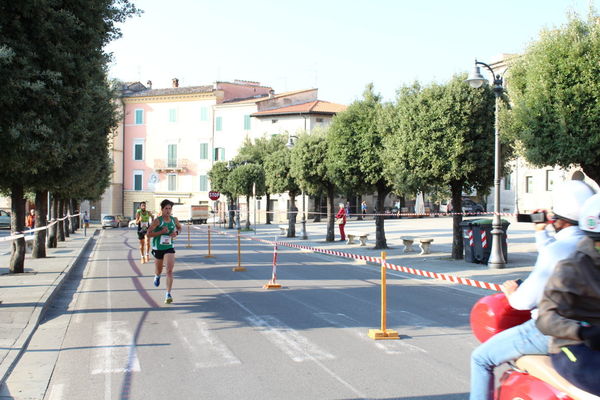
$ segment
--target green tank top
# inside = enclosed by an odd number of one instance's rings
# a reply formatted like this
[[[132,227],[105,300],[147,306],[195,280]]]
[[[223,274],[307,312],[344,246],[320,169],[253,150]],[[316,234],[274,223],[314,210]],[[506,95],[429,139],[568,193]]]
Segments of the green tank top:
[[[140,216],[138,226],[141,230],[145,230],[149,227],[150,221],[150,212],[146,210],[144,213],[141,209],[138,209],[137,212]]]
[[[172,234],[175,231],[176,227],[173,216],[169,222],[165,222],[161,216],[158,217],[159,222],[158,226],[154,230],[153,232],[160,232],[166,225],[169,231],[165,234],[153,237],[152,240],[152,249],[157,250],[166,250],[174,247],[172,241],[173,238],[168,235]]]

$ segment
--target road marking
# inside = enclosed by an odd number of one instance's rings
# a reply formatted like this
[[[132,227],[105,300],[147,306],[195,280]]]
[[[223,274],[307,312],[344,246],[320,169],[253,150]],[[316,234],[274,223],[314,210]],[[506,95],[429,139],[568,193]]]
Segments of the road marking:
[[[245,318],[251,325],[260,329],[260,333],[264,335],[274,344],[291,358],[294,362],[301,362],[311,360],[326,360],[335,358],[332,354],[328,353],[309,341],[308,339],[289,327],[273,316],[259,316],[253,315]]]
[[[133,335],[127,321],[114,321],[110,320],[102,322],[96,327],[96,331],[94,337],[94,347],[96,347],[93,356],[92,367],[92,374],[102,374],[121,373],[134,371],[135,372],[140,371],[140,366]]]
[[[413,353],[421,352],[422,353],[427,353],[426,350],[414,345],[407,343],[406,339],[379,341],[374,340],[368,337],[366,329],[361,330],[357,328],[349,326],[347,322],[354,323],[359,323],[356,320],[342,313],[334,313],[320,312],[314,315],[326,321],[339,328],[353,331],[360,339],[371,342],[379,349],[383,351],[387,354],[393,355]]]
[[[181,320],[173,320],[172,323],[185,346],[193,359],[196,368],[203,368],[216,367],[241,364],[241,362],[222,341],[213,334],[206,323],[200,320],[186,319]]]
[[[64,388],[64,384],[53,384],[50,393],[48,397],[48,400],[62,400],[63,398]]]

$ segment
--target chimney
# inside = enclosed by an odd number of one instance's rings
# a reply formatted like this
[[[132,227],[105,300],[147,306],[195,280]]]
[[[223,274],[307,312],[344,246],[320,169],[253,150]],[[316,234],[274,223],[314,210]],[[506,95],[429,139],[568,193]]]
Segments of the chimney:
[[[150,80],[148,80],[146,84],[146,85],[148,89],[152,89],[152,81]]]
[[[272,88],[270,91],[269,89],[269,98],[273,98],[275,94],[275,92]]]
[[[179,86],[179,79],[175,78],[173,78],[172,81],[172,87],[174,88],[178,88]]]

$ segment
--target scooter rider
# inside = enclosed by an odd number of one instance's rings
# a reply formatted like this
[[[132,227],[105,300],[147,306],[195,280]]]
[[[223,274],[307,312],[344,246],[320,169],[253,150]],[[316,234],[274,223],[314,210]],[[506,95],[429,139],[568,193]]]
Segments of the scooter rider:
[[[511,306],[518,310],[532,310],[532,319],[522,324],[498,333],[476,348],[471,355],[471,400],[482,400],[493,399],[494,385],[494,368],[502,363],[516,359],[525,354],[547,354],[549,338],[536,329],[537,306],[542,296],[544,288],[557,263],[566,258],[575,250],[577,242],[584,236],[581,230],[577,227],[580,209],[584,202],[595,193],[584,181],[568,181],[556,188],[553,207],[554,219],[551,223],[556,232],[554,241],[544,238],[547,222],[536,227],[536,238],[539,254],[532,272],[520,285],[515,281],[506,281],[501,287]]]
[[[600,367],[600,194],[596,194],[585,202],[580,213],[579,226],[586,236],[578,243],[576,252],[570,257],[561,261],[556,267],[548,282],[539,305],[539,315],[536,324],[540,331],[551,336],[549,351],[554,369],[572,384],[595,395],[600,395],[600,381],[598,374]]]

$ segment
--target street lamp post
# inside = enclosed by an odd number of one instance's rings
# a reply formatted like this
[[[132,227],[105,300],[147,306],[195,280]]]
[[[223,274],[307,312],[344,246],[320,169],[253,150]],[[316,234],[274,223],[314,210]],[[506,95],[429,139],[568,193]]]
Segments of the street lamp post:
[[[490,257],[488,261],[488,267],[493,268],[504,268],[506,264],[502,248],[502,237],[503,233],[500,215],[500,172],[501,159],[499,129],[499,112],[500,96],[504,93],[503,80],[499,74],[495,74],[491,66],[485,63],[475,60],[475,64],[472,73],[468,76],[467,81],[472,88],[479,88],[487,81],[481,74],[479,65],[482,65],[488,69],[492,75],[493,79],[493,91],[495,95],[495,119],[494,166],[494,214],[492,224],[492,244]]]

